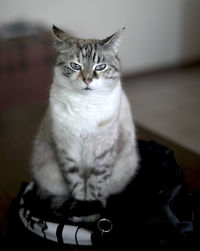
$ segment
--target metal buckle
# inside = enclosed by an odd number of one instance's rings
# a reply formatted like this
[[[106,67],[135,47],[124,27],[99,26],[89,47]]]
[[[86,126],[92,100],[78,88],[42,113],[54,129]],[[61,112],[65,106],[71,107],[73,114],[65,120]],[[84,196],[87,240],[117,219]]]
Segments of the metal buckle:
[[[113,226],[112,222],[108,219],[104,218],[100,219],[97,223],[98,228],[100,231],[102,236],[104,233],[108,233],[112,230]]]

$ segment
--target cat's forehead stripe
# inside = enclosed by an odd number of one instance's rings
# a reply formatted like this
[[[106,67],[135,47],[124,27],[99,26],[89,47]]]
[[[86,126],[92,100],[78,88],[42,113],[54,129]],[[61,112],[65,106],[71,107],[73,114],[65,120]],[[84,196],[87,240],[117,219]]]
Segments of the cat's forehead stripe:
[[[84,58],[91,59],[93,62],[98,64],[102,59],[104,58],[100,56],[98,52],[97,45],[95,44],[85,44],[82,48],[78,48],[80,49],[79,55],[79,59],[82,60]]]

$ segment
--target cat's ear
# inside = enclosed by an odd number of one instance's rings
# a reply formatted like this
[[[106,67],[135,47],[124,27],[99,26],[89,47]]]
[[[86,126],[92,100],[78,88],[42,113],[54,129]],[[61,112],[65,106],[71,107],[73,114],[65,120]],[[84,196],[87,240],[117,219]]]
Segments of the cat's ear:
[[[125,27],[123,27],[123,28],[119,30],[111,36],[107,37],[104,41],[103,39],[103,44],[104,48],[111,50],[113,50],[116,55],[119,51],[120,44],[122,37],[123,34],[125,30]]]
[[[53,33],[55,39],[59,41],[62,41],[70,37],[69,36],[69,35],[54,25],[53,25],[52,29]]]
[[[53,24],[52,30],[54,39],[54,43],[58,51],[62,53],[63,52],[64,52],[68,49],[69,49],[71,45],[70,40],[70,36],[66,33],[54,25]]]

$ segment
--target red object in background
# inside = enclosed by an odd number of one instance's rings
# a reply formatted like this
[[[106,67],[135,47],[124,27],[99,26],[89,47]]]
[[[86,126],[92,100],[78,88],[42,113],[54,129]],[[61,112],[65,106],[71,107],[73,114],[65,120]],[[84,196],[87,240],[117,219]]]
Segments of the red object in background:
[[[20,107],[33,104],[38,104],[46,102],[48,97],[48,90],[52,80],[52,70],[54,62],[55,62],[56,54],[55,48],[53,47],[51,37],[46,34],[45,35],[37,36],[15,39],[0,43],[0,112],[4,112],[14,108]]]

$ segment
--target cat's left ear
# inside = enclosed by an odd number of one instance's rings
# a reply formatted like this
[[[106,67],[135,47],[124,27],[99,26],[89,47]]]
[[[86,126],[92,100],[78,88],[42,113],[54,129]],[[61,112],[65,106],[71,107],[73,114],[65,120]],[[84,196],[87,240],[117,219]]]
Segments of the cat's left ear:
[[[123,27],[123,28],[119,30],[111,36],[107,38],[104,40],[103,41],[103,45],[105,49],[106,47],[106,49],[114,51],[115,54],[118,54],[121,40],[125,30],[125,27]]]

